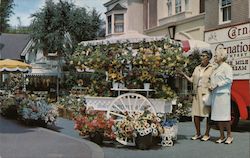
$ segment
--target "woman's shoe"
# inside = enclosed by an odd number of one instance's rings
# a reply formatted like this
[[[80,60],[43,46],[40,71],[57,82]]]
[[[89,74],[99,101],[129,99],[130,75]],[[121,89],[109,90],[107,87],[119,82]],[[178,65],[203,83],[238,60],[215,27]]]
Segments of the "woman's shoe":
[[[226,138],[222,138],[224,139],[219,139],[215,142],[219,144],[220,144],[226,141]]]
[[[201,141],[208,141],[210,138],[210,136],[204,135],[201,139]]]
[[[199,136],[197,135],[194,136],[190,139],[194,140],[201,139],[202,136],[200,134]]]
[[[228,137],[225,142],[225,144],[231,144],[233,141],[233,137]]]

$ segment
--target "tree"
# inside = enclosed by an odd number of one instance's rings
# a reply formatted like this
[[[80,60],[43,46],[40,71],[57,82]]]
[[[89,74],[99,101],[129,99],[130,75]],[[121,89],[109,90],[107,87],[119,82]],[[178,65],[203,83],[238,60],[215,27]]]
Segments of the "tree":
[[[12,11],[14,4],[13,0],[0,0],[0,34],[1,32],[5,32],[5,31],[9,26],[8,22],[9,20],[10,15],[14,12]]]
[[[65,1],[60,0],[58,3],[55,3],[51,0],[47,0],[45,5],[40,12],[38,12],[32,15],[33,19],[31,26],[31,36],[35,44],[35,49],[39,49],[43,50],[44,54],[53,53],[57,53],[64,56],[68,54],[73,52],[76,45],[81,41],[94,39],[97,37],[97,33],[100,29],[101,22],[100,15],[95,9],[89,12],[84,8],[78,8],[72,3]]]

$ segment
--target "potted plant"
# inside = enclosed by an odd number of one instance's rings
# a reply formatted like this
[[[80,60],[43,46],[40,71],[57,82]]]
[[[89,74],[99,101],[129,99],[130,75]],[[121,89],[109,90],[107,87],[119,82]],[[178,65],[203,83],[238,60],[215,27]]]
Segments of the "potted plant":
[[[115,136],[112,130],[112,127],[114,123],[114,121],[112,118],[108,119],[106,117],[106,113],[101,111],[96,111],[91,107],[87,109],[86,109],[85,113],[82,114],[77,116],[75,119],[75,127],[74,125],[75,130],[79,131],[79,134],[82,136],[89,136],[90,140],[98,144],[102,144],[104,138],[114,139],[114,135]]]
[[[114,127],[115,134],[118,139],[122,139],[124,138],[131,139],[135,138],[135,142],[137,147],[140,149],[148,149],[151,147],[153,138],[151,137],[156,137],[160,136],[161,133],[163,133],[163,129],[161,125],[163,115],[159,116],[154,115],[154,114],[147,110],[143,111],[145,112],[135,112],[131,115],[127,115],[127,117],[120,121],[117,121]]]
[[[18,110],[18,114],[20,115],[22,120],[27,124],[29,125],[42,126],[44,127],[45,126],[48,124],[54,124],[58,115],[56,108],[55,108],[46,102],[45,100],[35,99],[35,101],[33,97],[30,97],[25,99],[20,102],[20,106]]]

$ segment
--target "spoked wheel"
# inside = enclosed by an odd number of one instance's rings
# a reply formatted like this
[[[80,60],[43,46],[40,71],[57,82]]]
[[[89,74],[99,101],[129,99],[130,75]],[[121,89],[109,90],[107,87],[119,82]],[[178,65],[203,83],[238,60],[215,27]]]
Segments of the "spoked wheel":
[[[121,95],[114,99],[109,108],[107,112],[107,116],[108,118],[112,117],[113,118],[117,121],[121,121],[127,117],[128,116],[130,116],[132,119],[134,116],[134,112],[143,112],[146,110],[150,111],[151,113],[156,114],[155,110],[153,106],[149,100],[145,97],[139,94],[133,93],[126,93],[122,95]],[[130,139],[125,137],[126,138],[117,138],[116,140],[122,144],[124,145],[135,146],[135,140],[134,138]]]

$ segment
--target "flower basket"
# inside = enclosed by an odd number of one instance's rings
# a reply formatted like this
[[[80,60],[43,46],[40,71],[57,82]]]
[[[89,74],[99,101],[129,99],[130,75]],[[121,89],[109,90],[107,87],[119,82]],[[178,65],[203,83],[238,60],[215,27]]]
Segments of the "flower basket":
[[[75,130],[79,131],[79,134],[82,136],[89,136],[90,140],[98,144],[102,144],[103,139],[106,138],[113,139],[116,137],[115,136],[112,130],[112,126],[114,125],[114,120],[111,118],[106,118],[106,113],[102,111],[97,111],[95,110],[91,107],[90,107],[84,111],[86,112],[84,113],[82,113],[76,116],[74,120],[75,122]]]
[[[90,140],[95,143],[99,145],[102,145],[103,144],[103,140],[104,138],[103,133],[96,131],[95,132],[91,132],[89,135]]]
[[[145,91],[146,90],[150,89],[150,83],[143,83],[144,87]]]
[[[152,133],[149,133],[149,134],[142,136],[138,135],[135,139],[135,143],[137,148],[143,150],[150,149],[150,148],[152,145],[152,139],[153,141]]]

